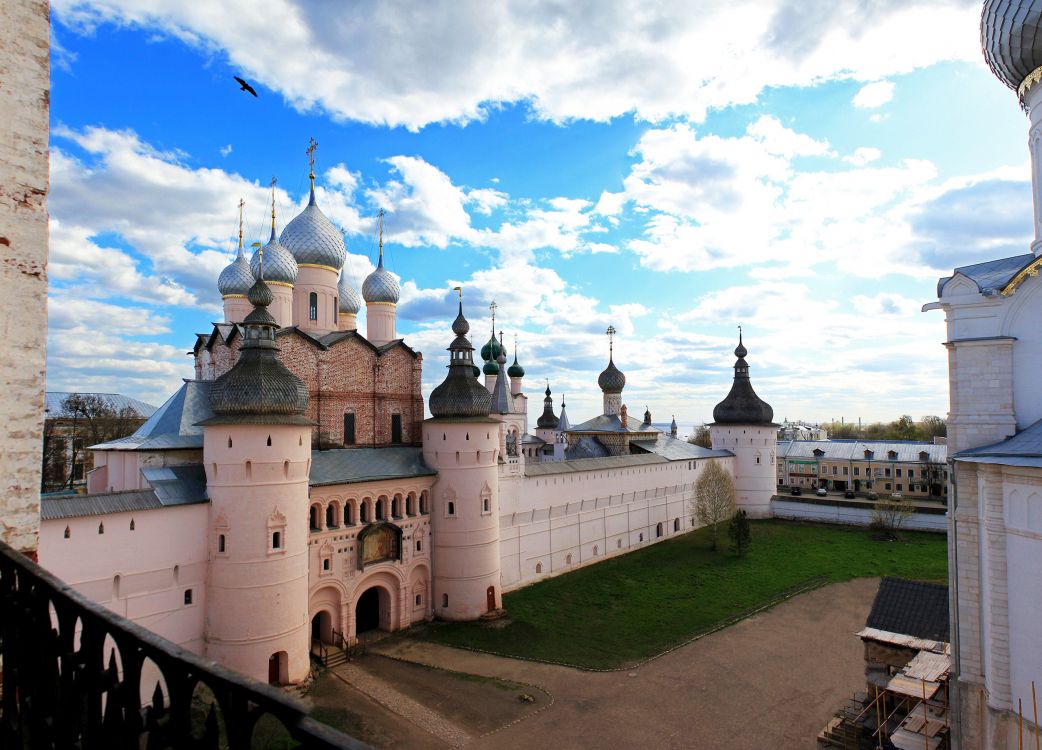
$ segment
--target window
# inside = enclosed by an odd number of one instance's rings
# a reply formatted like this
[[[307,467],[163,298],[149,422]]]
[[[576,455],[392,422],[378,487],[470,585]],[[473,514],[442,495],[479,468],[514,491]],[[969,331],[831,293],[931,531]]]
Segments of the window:
[[[99,523],[98,532],[99,535],[105,533],[104,526],[103,522]]]
[[[451,501],[447,505],[447,515],[451,516],[455,516],[455,503]]]
[[[663,536],[663,525],[662,523],[658,523],[656,527],[656,537],[659,537]]]
[[[842,472],[843,476],[848,476],[848,467],[844,466]]]
[[[356,441],[355,430],[355,413],[344,413],[344,434],[343,441],[344,445],[354,445]]]
[[[571,565],[572,563],[572,556],[573,555],[569,554],[566,557],[566,565]]]
[[[331,568],[331,561],[329,558],[325,558],[324,560],[323,558],[323,570],[328,572]]]
[[[901,468],[897,468],[896,471],[896,477],[901,477],[902,475],[902,470]]]
[[[326,528],[334,528],[338,526],[336,522],[336,510],[334,505],[331,504],[326,507]]]
[[[677,517],[674,521],[673,531],[679,531],[680,529],[680,521]]]
[[[71,531],[69,526],[66,526],[64,532],[64,538],[68,540],[71,536]]]
[[[74,481],[79,481],[83,479],[83,473],[84,465],[81,463],[77,463],[73,465],[72,477]]]
[[[186,589],[183,596],[184,604],[187,606],[193,603],[193,589]]]
[[[448,595],[443,593],[442,598],[442,607],[444,608],[448,607]]]
[[[129,525],[129,530],[132,531],[136,530],[136,524],[134,519],[132,518]]]
[[[416,594],[415,597],[415,605],[416,607],[420,607],[422,603],[422,597],[420,594]]]
[[[319,530],[318,511],[318,507],[313,505],[310,509],[309,518],[309,526],[310,530],[315,531]]]
[[[888,467],[886,467],[885,470],[885,476],[887,476],[887,477],[891,476],[891,469]]]
[[[272,549],[277,550],[282,548],[282,541],[281,532],[277,531],[272,533]]]
[[[838,467],[834,465],[832,467],[832,472],[833,476],[837,475],[838,471]]]
[[[222,533],[218,538],[218,553],[223,554],[226,552],[226,536]]]
[[[400,414],[391,414],[391,442],[397,444],[402,442],[402,418]]]
[[[417,540],[415,544],[416,553],[417,552],[421,552],[422,550],[422,542],[421,540]]]
[[[640,533],[639,536],[639,542],[643,542],[644,540],[643,533]]]
[[[542,573],[542,566],[541,562],[536,564],[535,572],[537,575]]]
[[[483,512],[487,513],[490,512],[490,499],[486,497],[486,498],[483,499]]]
[[[885,486],[885,490],[891,490],[891,483],[885,483],[884,488]]]
[[[903,485],[899,483],[896,486],[896,490],[898,491],[902,491],[903,487]]]
[[[311,292],[309,295],[309,319],[313,321],[317,321],[318,301],[317,293]]]

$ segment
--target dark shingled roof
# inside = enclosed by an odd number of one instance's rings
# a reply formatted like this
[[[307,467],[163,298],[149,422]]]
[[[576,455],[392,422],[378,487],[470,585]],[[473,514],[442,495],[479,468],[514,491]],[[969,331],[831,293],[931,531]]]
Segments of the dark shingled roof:
[[[1037,0],[985,0],[981,21],[981,40],[985,59],[995,76],[1015,92],[1026,77],[1042,64],[1042,3]]]
[[[950,642],[949,625],[948,589],[946,585],[886,577],[882,580],[866,623],[867,627],[898,634],[937,641]]]
[[[749,367],[745,357],[748,352],[744,346],[740,335],[739,343],[734,353],[737,359],[734,367],[735,373],[732,387],[726,398],[715,407],[713,412],[714,422],[718,424],[735,425],[769,425],[773,423],[773,408],[766,402],[759,398],[752,387],[749,375]]]
[[[473,377],[472,346],[465,336],[469,331],[469,324],[464,317],[460,301],[458,315],[453,324],[452,329],[457,336],[448,349],[452,352],[446,378],[442,383],[433,389],[429,398],[429,408],[433,417],[451,419],[474,417],[483,417],[487,418],[492,408],[492,394]]]

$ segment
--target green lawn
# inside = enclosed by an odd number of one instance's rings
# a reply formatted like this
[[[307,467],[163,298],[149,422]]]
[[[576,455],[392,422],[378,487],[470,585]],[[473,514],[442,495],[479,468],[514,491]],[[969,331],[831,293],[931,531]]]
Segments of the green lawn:
[[[721,552],[710,552],[708,529],[703,529],[506,594],[503,602],[512,623],[498,630],[475,623],[436,624],[424,630],[422,637],[448,644],[593,668],[615,667],[649,657],[733,617],[750,610],[815,577],[824,576],[829,582],[886,575],[943,582],[947,579],[946,537],[940,534],[904,532],[900,542],[873,541],[867,530],[769,520],[752,522],[752,546],[746,557],[739,559],[726,551],[727,540],[724,532]]]

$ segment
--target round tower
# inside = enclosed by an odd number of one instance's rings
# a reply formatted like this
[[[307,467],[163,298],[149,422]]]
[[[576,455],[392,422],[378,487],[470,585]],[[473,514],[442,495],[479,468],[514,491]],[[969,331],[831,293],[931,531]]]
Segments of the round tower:
[[[726,450],[734,453],[733,470],[737,507],[746,511],[750,517],[761,518],[771,516],[770,500],[776,489],[775,455],[777,440],[777,425],[773,423],[773,408],[758,397],[753,389],[749,375],[749,366],[745,358],[748,353],[742,342],[741,333],[739,343],[734,352],[737,360],[734,366],[735,373],[732,387],[726,398],[713,409],[714,423],[710,425],[711,444],[714,450]]]
[[[431,522],[434,613],[447,620],[471,620],[500,614],[502,610],[499,537],[499,501],[498,472],[500,424],[489,416],[492,406],[492,395],[473,376],[473,347],[465,335],[470,331],[460,301],[459,312],[452,326],[455,338],[449,348],[450,360],[446,380],[432,391],[429,402],[432,417],[424,422],[423,458],[426,464],[439,472],[432,491]]]
[[[207,657],[250,677],[279,684],[297,683],[310,673],[308,606],[308,486],[312,422],[303,415],[309,402],[306,387],[276,359],[275,320],[268,310],[275,296],[261,277],[247,293],[253,309],[243,322],[244,341],[238,362],[211,385],[210,406],[214,416],[202,422],[204,463],[210,506],[210,556],[205,637]]]
[[[620,415],[622,406],[622,394],[626,381],[625,375],[616,366],[613,361],[613,338],[616,331],[613,326],[609,326],[606,332],[609,338],[609,364],[600,374],[598,378],[598,384],[602,391],[603,397],[603,415]]]
[[[383,212],[381,208],[379,215],[380,224],[379,235],[379,257],[378,266],[363,282],[362,295],[366,304],[367,320],[367,338],[374,346],[381,346],[396,339],[396,307],[400,297],[400,287],[396,278],[384,268],[383,259],[382,226]]]
[[[338,280],[346,258],[346,247],[342,235],[317,206],[314,182],[314,153],[318,143],[312,138],[308,146],[310,191],[309,202],[303,211],[286,225],[280,237],[281,244],[295,257],[299,271],[294,287],[293,302],[293,323],[299,328],[319,336],[339,329]]]
[[[254,253],[250,262],[250,270],[256,279],[263,277],[272,296],[272,300],[268,308],[278,327],[286,327],[293,324],[293,290],[298,274],[298,265],[293,255],[279,241],[276,230],[274,178],[271,183],[272,189],[271,234],[268,243]]]
[[[255,280],[249,264],[245,257],[243,249],[243,216],[244,200],[239,201],[239,226],[237,255],[233,262],[223,269],[218,279],[218,288],[222,298],[224,310],[224,320],[228,323],[241,323],[253,308],[246,297]]]

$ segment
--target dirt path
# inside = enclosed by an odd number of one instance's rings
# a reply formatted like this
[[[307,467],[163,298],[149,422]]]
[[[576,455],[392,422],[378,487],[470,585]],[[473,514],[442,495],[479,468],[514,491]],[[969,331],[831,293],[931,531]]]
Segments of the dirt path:
[[[773,748],[813,748],[816,736],[836,708],[864,682],[862,646],[854,634],[864,626],[879,579],[862,579],[830,586],[805,594],[633,670],[610,673],[596,673],[475,653],[424,642],[401,640],[382,643],[373,650],[387,655],[459,671],[539,685],[554,695],[555,703],[547,709],[487,737],[477,739],[467,748],[690,748],[731,750]]]

